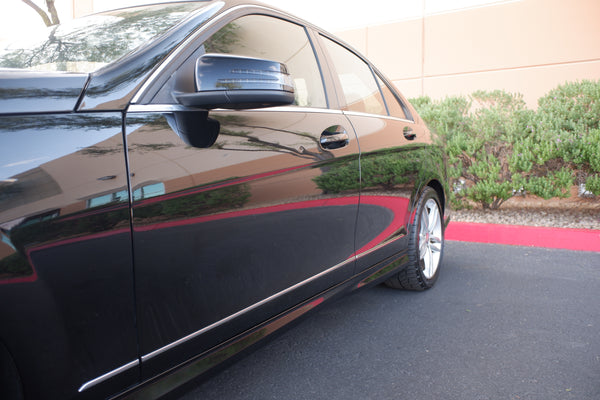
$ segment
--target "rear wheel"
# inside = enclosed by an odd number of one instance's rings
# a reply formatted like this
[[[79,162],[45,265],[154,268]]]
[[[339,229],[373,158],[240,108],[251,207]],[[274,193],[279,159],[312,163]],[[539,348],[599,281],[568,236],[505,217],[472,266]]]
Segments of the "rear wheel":
[[[439,274],[439,267],[442,259],[444,242],[440,201],[436,191],[432,187],[427,187],[420,196],[417,206],[416,217],[409,230],[409,263],[407,267],[386,281],[386,285],[394,288],[420,291],[431,288],[434,284]]]

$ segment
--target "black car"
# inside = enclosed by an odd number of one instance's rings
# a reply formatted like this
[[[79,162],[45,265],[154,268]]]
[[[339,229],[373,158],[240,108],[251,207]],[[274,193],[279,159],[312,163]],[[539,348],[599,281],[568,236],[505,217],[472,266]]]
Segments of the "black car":
[[[391,287],[415,290],[429,289],[436,281],[443,250],[446,184],[443,155],[414,109],[376,68],[350,47],[329,34],[290,15],[259,4],[234,1],[198,1],[134,7],[87,16],[66,25],[52,27],[43,38],[12,43],[0,55],[0,398],[52,399],[125,397],[154,398],[214,367],[338,295],[385,281]]]

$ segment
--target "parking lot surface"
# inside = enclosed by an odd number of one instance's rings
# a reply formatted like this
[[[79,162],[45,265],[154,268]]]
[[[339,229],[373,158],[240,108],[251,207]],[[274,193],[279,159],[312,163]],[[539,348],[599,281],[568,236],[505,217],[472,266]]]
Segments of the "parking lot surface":
[[[471,243],[447,242],[440,278],[433,289],[422,293],[396,291],[380,285],[343,298],[315,313],[301,323],[210,379],[198,384],[182,396],[181,400],[202,399],[468,399],[571,399],[600,400],[600,253]]]

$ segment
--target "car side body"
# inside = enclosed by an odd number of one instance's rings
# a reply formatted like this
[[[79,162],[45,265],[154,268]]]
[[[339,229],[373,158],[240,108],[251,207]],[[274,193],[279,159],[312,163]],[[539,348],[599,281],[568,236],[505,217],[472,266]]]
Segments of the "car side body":
[[[92,18],[110,17],[107,24],[135,21],[137,30],[166,21],[162,12],[174,17],[152,39],[92,72],[30,71],[22,67],[0,70],[0,354],[2,398],[155,398],[215,367],[339,295],[382,282],[411,289],[425,289],[434,285],[442,255],[446,184],[443,154],[415,110],[374,66],[346,44],[309,23],[264,5],[239,1],[209,1],[156,5],[113,11]],[[32,58],[20,51],[0,57],[0,66],[8,66]],[[76,61],[50,57],[42,63],[70,67]],[[96,40],[81,46],[104,52]],[[431,270],[418,266],[430,259]]]

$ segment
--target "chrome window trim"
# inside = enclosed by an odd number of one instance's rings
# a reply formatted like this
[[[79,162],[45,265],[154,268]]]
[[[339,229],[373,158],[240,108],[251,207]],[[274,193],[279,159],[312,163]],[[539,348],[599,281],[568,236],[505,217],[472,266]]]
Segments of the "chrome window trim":
[[[343,111],[344,115],[355,116],[364,116],[377,118],[382,119],[386,119],[415,124],[415,121],[392,116],[375,114],[361,112],[355,111]]]
[[[334,114],[343,115],[343,112],[341,110],[324,108],[317,108],[305,107],[293,106],[279,106],[261,109],[257,109],[245,110],[243,111],[253,111],[257,112],[261,111],[272,112],[292,112],[315,113]]]
[[[139,365],[140,363],[139,359],[136,360],[115,369],[83,384],[78,390],[79,394],[80,393],[104,381],[125,371],[129,369]]]
[[[129,113],[150,113],[173,112],[198,111],[204,111],[204,110],[196,108],[175,104],[153,104],[141,105],[133,104],[128,107],[126,111]]]
[[[127,112],[136,113],[141,113],[154,112],[158,113],[165,112],[180,112],[207,111],[207,110],[180,105],[176,104],[133,104],[128,107]],[[343,115],[343,112],[340,110],[321,108],[300,107],[294,106],[278,106],[269,108],[244,110],[242,111],[257,112],[282,112],[315,113],[334,114]],[[209,111],[231,111],[233,110],[221,109],[217,109],[213,110],[208,110]]]
[[[267,303],[317,279],[342,267],[356,260],[356,256],[352,256],[352,257],[322,272],[296,284],[270,296],[235,313],[184,337],[149,353],[141,357],[142,362],[145,362],[177,346],[197,337],[206,332],[222,325]]]
[[[150,76],[144,83],[133,97],[131,101],[132,104],[136,104],[163,71],[189,44],[197,39],[204,31],[217,23],[229,15],[245,8],[256,9],[272,12],[275,11],[270,8],[257,5],[237,5],[223,12],[207,22],[194,32],[184,41],[154,70]],[[292,17],[285,13],[279,13],[287,17]]]
[[[278,106],[267,108],[242,110],[252,112],[290,112],[313,113],[336,114],[340,115],[357,116],[385,119],[415,124],[415,121],[396,117],[352,111],[344,111],[336,109],[316,108],[292,106]],[[207,110],[196,108],[175,104],[133,104],[128,107],[127,112],[135,113],[158,112],[156,113],[164,112],[209,111],[230,111],[232,110],[222,109]]]

